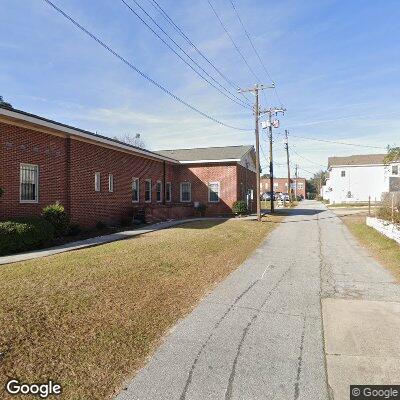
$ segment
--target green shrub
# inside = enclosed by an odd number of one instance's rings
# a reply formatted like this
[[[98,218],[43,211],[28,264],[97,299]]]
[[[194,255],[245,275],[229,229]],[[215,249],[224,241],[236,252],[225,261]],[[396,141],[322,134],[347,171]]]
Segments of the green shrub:
[[[106,228],[106,224],[102,221],[98,221],[96,224],[96,229],[101,230],[105,229]]]
[[[196,212],[202,217],[204,217],[206,212],[207,206],[203,203],[199,203],[197,207],[195,207]]]
[[[232,210],[235,215],[244,215],[248,213],[247,206],[245,201],[239,200],[240,201],[235,201],[233,204]]]
[[[67,233],[70,221],[70,217],[66,212],[64,206],[58,202],[47,206],[43,208],[42,215],[44,219],[51,223],[54,227],[56,236],[61,236]]]
[[[28,218],[22,218],[12,221],[0,222],[0,255],[4,255],[33,249],[46,244],[50,244],[54,237],[54,227],[49,222],[42,218],[38,217],[32,217]]]
[[[128,217],[122,217],[119,222],[119,225],[122,227],[127,227],[131,225],[132,225],[132,220]]]
[[[82,229],[79,224],[75,223],[72,223],[71,225],[70,223],[67,234],[70,236],[75,236],[79,235],[82,231]]]

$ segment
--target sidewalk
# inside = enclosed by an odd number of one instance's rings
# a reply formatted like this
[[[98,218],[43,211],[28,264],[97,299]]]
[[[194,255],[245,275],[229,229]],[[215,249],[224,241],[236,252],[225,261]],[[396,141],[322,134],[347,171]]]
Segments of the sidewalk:
[[[194,218],[178,220],[173,220],[154,224],[134,230],[125,231],[96,237],[69,243],[49,248],[0,257],[0,265],[19,262],[53,255],[66,252],[91,247],[111,242],[125,239],[148,233],[167,228],[173,227],[178,225],[195,221],[210,220],[222,220],[220,219],[228,220],[228,217],[209,217],[205,218]],[[246,219],[254,219],[254,216],[243,217]]]

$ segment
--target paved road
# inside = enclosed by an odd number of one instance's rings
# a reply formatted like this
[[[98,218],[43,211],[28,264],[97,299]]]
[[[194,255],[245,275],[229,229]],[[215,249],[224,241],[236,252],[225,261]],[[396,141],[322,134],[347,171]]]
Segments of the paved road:
[[[398,307],[400,298],[400,291],[392,277],[361,249],[338,218],[322,204],[305,200],[262,244],[251,257],[201,302],[190,315],[175,326],[149,362],[117,397],[118,400],[136,399],[145,400],[265,399],[284,400],[292,399],[317,400],[349,398],[348,384],[364,382],[365,362],[376,356],[366,344],[365,338],[358,340],[365,333],[361,326],[367,323],[371,340],[371,316],[365,311],[365,304],[374,315],[380,315],[383,324],[396,314],[396,310],[380,312],[379,304]],[[388,367],[393,369],[385,379],[391,379],[391,373],[400,373],[394,364],[400,360],[400,350],[392,343],[394,339],[382,328],[382,341],[389,345],[393,361]],[[365,320],[357,321],[352,317],[356,314]],[[400,325],[391,324],[390,329],[397,329]],[[356,337],[352,334],[351,329],[358,329]],[[363,354],[352,354],[359,349]],[[392,356],[398,351],[398,360]],[[351,307],[358,307],[354,314]]]

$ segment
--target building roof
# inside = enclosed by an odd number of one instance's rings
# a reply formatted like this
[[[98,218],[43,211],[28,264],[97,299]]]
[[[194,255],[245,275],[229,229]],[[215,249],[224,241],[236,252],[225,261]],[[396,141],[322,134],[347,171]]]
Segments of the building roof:
[[[55,130],[62,132],[68,135],[73,135],[106,144],[138,154],[152,158],[170,162],[177,163],[177,160],[161,154],[134,146],[118,140],[114,139],[85,130],[68,125],[52,120],[36,115],[2,105],[0,105],[0,121],[5,118],[7,120],[20,121],[38,126]]]
[[[217,147],[199,148],[183,149],[161,150],[155,152],[166,157],[169,157],[184,163],[207,162],[240,161],[244,155],[253,149],[253,145],[243,145],[239,146],[231,146]]]
[[[343,166],[366,165],[384,165],[384,158],[387,154],[360,154],[362,155],[357,155],[338,157],[328,157],[328,168],[334,166]]]

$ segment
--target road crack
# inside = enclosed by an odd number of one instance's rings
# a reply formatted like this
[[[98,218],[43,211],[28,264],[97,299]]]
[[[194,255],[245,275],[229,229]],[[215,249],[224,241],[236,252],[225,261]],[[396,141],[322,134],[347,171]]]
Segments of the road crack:
[[[230,400],[232,396],[233,390],[233,385],[236,373],[236,369],[241,350],[251,326],[259,316],[263,308],[273,293],[278,287],[292,267],[289,267],[282,275],[280,278],[268,293],[266,297],[261,305],[259,309],[258,308],[249,322],[246,326],[243,331],[242,336],[237,348],[235,357],[233,362],[231,372],[228,381],[228,383],[225,395],[225,400]]]

